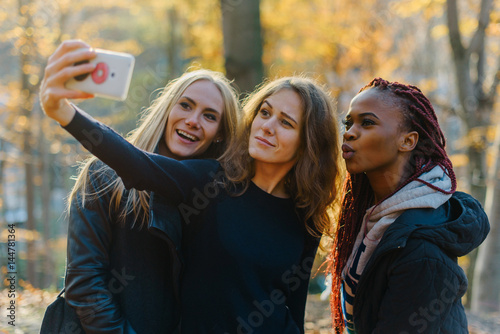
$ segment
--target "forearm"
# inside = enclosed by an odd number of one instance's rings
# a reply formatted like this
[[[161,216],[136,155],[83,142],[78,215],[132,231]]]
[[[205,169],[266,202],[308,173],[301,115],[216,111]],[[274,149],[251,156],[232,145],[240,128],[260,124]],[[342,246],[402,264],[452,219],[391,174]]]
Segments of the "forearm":
[[[82,144],[89,151],[114,170],[122,180],[127,189],[134,188],[140,190],[146,190],[158,192],[175,203],[183,199],[185,195],[182,191],[184,184],[177,181],[183,178],[185,172],[181,164],[174,160],[152,154],[138,149],[109,127],[97,121],[87,114],[75,107],[75,114],[70,123],[64,128]]]
[[[82,99],[93,98],[92,94],[66,88],[65,83],[70,79],[76,76],[92,72],[95,68],[95,64],[88,61],[97,56],[89,45],[79,40],[70,40],[62,43],[49,58],[45,70],[44,77],[41,83],[40,90],[40,101],[42,109],[47,116],[55,120],[64,126],[70,122],[74,115],[74,111],[69,104],[68,99]],[[74,66],[78,63],[80,65]]]
[[[58,122],[63,127],[69,124],[74,117],[75,115],[75,110],[72,105],[71,105],[65,101],[67,103],[62,103],[62,104],[57,110],[53,112],[51,118],[52,118]]]

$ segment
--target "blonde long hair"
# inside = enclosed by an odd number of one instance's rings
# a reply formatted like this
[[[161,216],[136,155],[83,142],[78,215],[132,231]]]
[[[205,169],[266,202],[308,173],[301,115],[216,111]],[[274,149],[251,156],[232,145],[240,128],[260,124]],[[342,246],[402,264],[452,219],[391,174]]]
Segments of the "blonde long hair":
[[[208,158],[217,158],[224,152],[235,136],[239,117],[239,105],[236,91],[231,87],[230,82],[222,73],[203,69],[184,73],[181,77],[171,81],[166,85],[160,94],[148,108],[144,110],[137,128],[130,132],[126,139],[138,148],[150,152],[154,151],[159,142],[163,137],[168,118],[172,109],[187,88],[196,81],[207,80],[215,84],[222,96],[224,105],[221,121],[220,129],[223,139],[221,143],[214,143],[199,157]],[[113,208],[119,213],[118,220],[125,223],[125,218],[131,213],[134,217],[133,225],[139,220],[141,226],[149,220],[149,192],[131,189],[126,197],[126,202],[120,211],[120,205],[122,201],[125,188],[120,178],[116,177],[109,183],[94,191],[90,192],[88,188],[91,176],[99,177],[110,171],[109,167],[104,165],[92,168],[99,159],[92,157],[82,163],[76,182],[69,196],[68,205],[68,213],[72,202],[80,193],[83,208],[87,199],[95,199],[104,192],[111,191],[111,199],[110,212]]]
[[[294,200],[295,206],[303,211],[307,230],[311,235],[318,236],[324,233],[329,234],[331,229],[331,214],[336,203],[337,193],[340,186],[339,143],[339,133],[334,102],[327,92],[315,81],[309,78],[297,76],[281,78],[263,84],[245,100],[243,108],[244,115],[239,129],[237,138],[219,160],[224,168],[228,180],[227,185],[232,189],[238,189],[237,195],[244,193],[247,189],[251,179],[255,174],[254,164],[248,149],[250,132],[252,123],[265,99],[283,89],[289,89],[299,94],[304,110],[304,120],[300,135],[301,139],[297,162],[287,175],[285,182],[287,190]]]

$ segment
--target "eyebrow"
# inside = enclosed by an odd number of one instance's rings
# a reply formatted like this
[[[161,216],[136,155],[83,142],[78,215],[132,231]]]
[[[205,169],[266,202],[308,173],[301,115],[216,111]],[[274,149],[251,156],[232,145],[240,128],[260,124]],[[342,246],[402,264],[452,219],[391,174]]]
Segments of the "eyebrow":
[[[298,124],[298,122],[292,117],[288,114],[282,111],[281,112],[282,116],[283,115],[287,118],[294,122],[296,124]],[[262,103],[266,103],[272,110],[273,108],[273,106],[266,100]]]
[[[379,119],[379,117],[375,114],[371,112],[366,112],[368,113],[362,113],[358,115],[358,117],[371,116],[377,119]],[[349,119],[350,119],[353,117],[349,114],[344,118]]]
[[[194,100],[187,96],[181,96],[181,99],[184,98],[186,99],[191,103],[196,106],[197,104]],[[207,108],[204,110],[213,112],[219,114],[221,113],[217,110],[212,108]]]

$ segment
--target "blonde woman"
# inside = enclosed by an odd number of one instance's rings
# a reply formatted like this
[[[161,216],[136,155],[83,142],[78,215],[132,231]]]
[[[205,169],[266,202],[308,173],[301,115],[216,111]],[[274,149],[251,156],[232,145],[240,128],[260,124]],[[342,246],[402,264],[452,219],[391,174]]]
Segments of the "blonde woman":
[[[177,210],[164,202],[162,198],[146,191],[126,190],[120,178],[108,167],[95,158],[91,158],[83,166],[70,196],[69,207],[68,255],[66,281],[66,301],[76,310],[84,329],[88,333],[173,333],[179,322],[179,283],[181,267],[180,246],[182,235],[181,220]],[[190,158],[216,158],[222,154],[234,136],[238,117],[238,105],[235,92],[231,89],[228,81],[221,73],[204,70],[199,70],[186,73],[168,84],[160,95],[144,113],[139,125],[127,139],[140,149],[179,160]],[[73,98],[91,97],[84,93],[66,90],[63,83],[81,69],[70,65],[82,58],[92,56],[92,52],[77,50],[89,46],[79,41],[66,41],[58,48],[48,64],[42,90],[42,100],[49,94],[66,94]]]
[[[181,289],[181,333],[303,333],[306,296],[311,269],[321,233],[330,230],[329,211],[336,197],[339,175],[339,136],[333,103],[327,93],[311,79],[298,77],[280,79],[263,84],[244,104],[245,122],[226,153],[219,160],[201,159],[180,161],[138,149],[109,128],[78,109],[58,101],[72,93],[51,94],[50,81],[41,91],[42,105],[46,114],[57,121],[93,153],[117,172],[127,189],[149,190],[162,195],[168,205],[176,207],[186,225],[182,246],[185,260]],[[101,140],[90,144],[88,137],[95,133]],[[90,69],[80,68],[71,74],[76,76]],[[62,67],[72,64],[67,60]]]

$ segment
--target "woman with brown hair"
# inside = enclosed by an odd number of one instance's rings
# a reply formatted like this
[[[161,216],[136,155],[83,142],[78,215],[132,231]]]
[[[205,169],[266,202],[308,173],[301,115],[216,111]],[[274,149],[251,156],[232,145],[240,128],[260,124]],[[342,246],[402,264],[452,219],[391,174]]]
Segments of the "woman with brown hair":
[[[346,163],[347,173],[339,222],[336,226],[335,239],[330,259],[330,271],[332,275],[332,308],[336,333],[358,333],[467,333],[467,322],[461,299],[467,289],[467,278],[457,263],[457,257],[466,255],[483,241],[489,230],[488,220],[479,203],[469,195],[456,191],[456,179],[451,162],[445,150],[445,139],[431,103],[417,87],[377,78],[361,89],[351,102],[345,121],[342,151]]]
[[[128,189],[149,190],[162,195],[168,204],[178,209],[187,227],[183,237],[183,251],[185,263],[181,289],[181,333],[303,333],[305,304],[310,273],[321,234],[329,231],[328,214],[336,197],[339,174],[338,165],[338,131],[332,100],[318,84],[307,78],[294,77],[280,79],[263,84],[245,103],[245,122],[226,154],[219,160],[190,160],[178,161],[139,150],[108,128],[72,106],[61,106],[42,91],[42,104],[47,115],[56,120],[82,143],[89,142],[88,133],[98,133],[102,140],[86,148],[116,171]]]
[[[90,158],[83,164],[69,199],[69,216],[65,298],[67,303],[74,308],[86,333],[173,333],[180,321],[179,302],[179,283],[181,271],[181,256],[182,222],[177,210],[171,208],[157,195],[151,192],[125,188],[122,181],[111,169],[95,158]],[[153,152],[178,160],[190,158],[218,158],[233,140],[239,116],[239,107],[236,95],[229,82],[221,73],[205,70],[190,71],[168,83],[149,108],[144,111],[139,125],[126,139],[144,151]],[[57,50],[49,62],[42,88],[42,100],[50,94],[62,94],[58,97],[89,97],[84,93],[66,90],[63,85],[65,80],[81,69],[71,64],[90,54],[80,49],[90,47],[79,41],[65,41]],[[52,97],[52,101],[66,105],[66,100]]]

